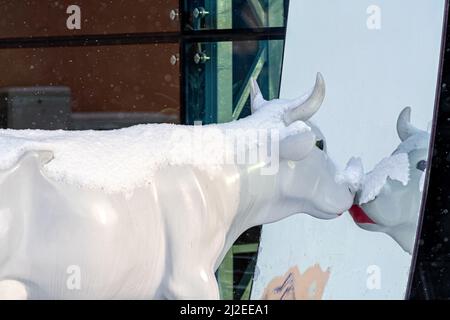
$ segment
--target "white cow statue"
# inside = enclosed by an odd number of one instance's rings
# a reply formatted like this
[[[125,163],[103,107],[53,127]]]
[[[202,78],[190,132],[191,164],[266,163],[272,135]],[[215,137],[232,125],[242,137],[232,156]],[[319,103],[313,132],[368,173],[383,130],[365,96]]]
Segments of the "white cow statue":
[[[325,83],[319,73],[312,93],[298,99],[265,101],[254,79],[251,92],[252,116],[221,125],[187,126],[164,124],[143,125],[112,131],[78,131],[0,130],[0,298],[7,299],[219,299],[219,292],[215,273],[224,256],[238,236],[250,227],[276,221],[297,213],[305,213],[321,219],[332,219],[349,209],[353,202],[356,191],[345,182],[336,182],[335,166],[326,154],[323,138],[318,128],[307,121],[320,109],[325,93]],[[279,168],[272,174],[260,174],[266,163],[246,164],[228,163],[212,168],[187,162],[187,148],[177,139],[169,140],[174,130],[207,132],[214,129],[219,134],[232,128],[279,129]],[[222,151],[213,148],[214,140],[201,145],[211,158]]]
[[[428,146],[430,135],[428,132],[418,129],[411,125],[410,121],[411,107],[406,107],[400,114],[397,121],[397,132],[401,141],[397,149],[393,152],[392,156],[396,157],[404,155],[409,167],[409,176],[403,183],[388,176],[384,184],[376,196],[371,200],[366,203],[360,203],[361,193],[359,190],[355,198],[356,204],[349,210],[355,222],[362,228],[371,231],[384,232],[394,239],[401,247],[405,251],[412,255],[414,247],[419,216],[425,173],[427,166]]]

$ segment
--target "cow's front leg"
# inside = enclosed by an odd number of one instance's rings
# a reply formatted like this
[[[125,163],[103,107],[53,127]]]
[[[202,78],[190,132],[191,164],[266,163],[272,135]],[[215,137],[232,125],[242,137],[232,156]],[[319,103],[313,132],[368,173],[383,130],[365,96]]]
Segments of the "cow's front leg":
[[[26,285],[21,282],[14,280],[2,280],[4,281],[0,281],[0,300],[24,300],[28,299],[28,291]]]
[[[167,268],[165,276],[165,291],[164,296],[169,299],[205,299],[207,300],[220,298],[218,285],[214,272],[214,267],[224,244],[224,234],[220,232],[215,233],[208,231],[207,227],[196,230],[186,228],[186,232],[181,228],[176,237],[172,237],[167,246],[168,251],[167,264]]]
[[[184,269],[177,275],[171,275],[168,280],[167,289],[165,295],[167,299],[186,300],[217,300],[220,298],[218,285],[214,274],[210,269],[209,271],[197,265],[196,268],[189,270]]]
[[[209,232],[207,227],[196,230],[191,228],[187,233],[180,232],[167,244],[168,252],[168,259],[165,282],[165,297],[169,299],[200,299],[211,300],[220,298],[218,285],[214,272],[214,267],[224,244],[224,234],[220,232]]]
[[[226,218],[227,213],[221,200],[221,189],[214,185],[214,181],[193,170],[180,167],[171,167],[169,171],[162,171],[157,190],[155,190],[160,206],[160,213],[165,223],[165,273],[162,281],[161,292],[164,297],[170,299],[219,299],[219,289],[214,273],[214,268],[224,247],[227,229]]]
[[[214,266],[224,242],[223,237],[219,234],[208,237],[196,237],[197,241],[193,241],[193,239],[178,237],[171,242],[168,246],[170,252],[165,282],[166,284],[165,297],[169,299],[198,300],[196,299],[215,300],[220,298],[218,285],[214,272]]]

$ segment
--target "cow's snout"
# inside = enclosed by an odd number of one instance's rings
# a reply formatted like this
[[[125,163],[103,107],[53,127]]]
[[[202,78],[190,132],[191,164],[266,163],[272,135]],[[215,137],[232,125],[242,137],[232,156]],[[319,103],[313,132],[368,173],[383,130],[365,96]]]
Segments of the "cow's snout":
[[[343,206],[343,210],[338,214],[340,215],[349,210],[349,208],[353,205],[356,193],[356,190],[351,184],[347,183],[345,185],[345,190],[346,196],[343,197],[343,202],[344,202]]]

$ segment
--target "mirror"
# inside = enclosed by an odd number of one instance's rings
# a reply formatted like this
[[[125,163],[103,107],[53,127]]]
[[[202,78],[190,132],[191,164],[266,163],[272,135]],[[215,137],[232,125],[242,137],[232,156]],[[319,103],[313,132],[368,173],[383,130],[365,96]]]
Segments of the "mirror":
[[[336,219],[322,220],[306,215],[295,215],[282,221],[263,226],[260,248],[252,293],[252,299],[404,299],[406,292],[414,248],[423,192],[426,188],[429,146],[436,94],[445,4],[444,0],[430,2],[418,0],[379,1],[377,5],[367,0],[302,0],[290,2],[280,98],[294,98],[301,89],[309,86],[317,72],[321,72],[327,85],[325,100],[321,109],[311,120],[319,127],[325,137],[328,155],[341,170],[340,178],[352,179],[357,190],[354,206]],[[354,158],[345,169],[345,163]],[[360,164],[365,168],[362,173],[359,168]]]

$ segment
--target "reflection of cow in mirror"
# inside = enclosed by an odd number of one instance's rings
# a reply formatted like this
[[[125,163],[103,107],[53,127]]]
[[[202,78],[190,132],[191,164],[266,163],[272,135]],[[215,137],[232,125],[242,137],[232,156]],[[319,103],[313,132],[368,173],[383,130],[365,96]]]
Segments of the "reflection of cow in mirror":
[[[372,231],[384,232],[390,236],[407,252],[411,254],[413,249],[417,227],[421,201],[421,197],[427,163],[429,137],[429,133],[418,129],[411,125],[410,120],[411,108],[407,107],[400,114],[397,121],[397,131],[401,142],[392,155],[407,154],[409,162],[409,180],[405,186],[401,182],[388,178],[378,194],[374,199],[366,203],[352,206],[350,212],[355,222],[364,229]],[[361,193],[359,191],[355,199],[357,203]]]
[[[311,130],[292,133],[281,139],[279,147],[279,170],[272,175],[261,175],[259,165],[223,165],[217,178],[211,179],[206,173],[191,165],[169,166],[159,169],[150,184],[134,190],[131,194],[112,193],[77,187],[66,182],[54,180],[47,175],[45,167],[57,158],[56,154],[38,149],[25,152],[13,166],[0,172],[0,298],[55,298],[59,299],[160,298],[178,299],[187,298],[219,298],[219,291],[214,273],[225,255],[239,235],[250,227],[279,220],[296,213],[303,212],[322,219],[335,218],[353,204],[354,192],[346,183],[335,181],[336,169],[326,153],[323,138],[316,127],[309,123]],[[293,100],[264,101],[255,80],[252,87],[252,116],[234,122],[234,126],[272,121],[287,129],[308,121],[319,109],[325,96],[325,85],[320,73],[311,95]],[[0,141],[15,135],[22,141],[27,138],[26,134],[7,130],[0,134]],[[98,133],[97,143],[102,145],[102,134]],[[65,136],[61,134],[57,141],[64,142]],[[47,133],[39,131],[39,136],[44,137]],[[125,135],[131,128],[120,131]],[[75,137],[82,132],[70,134]],[[82,153],[72,157],[83,157]]]

